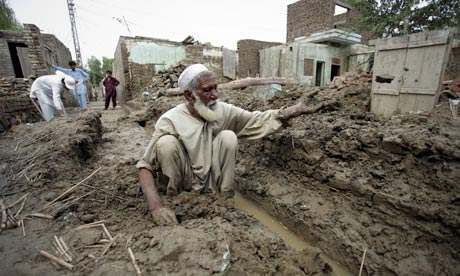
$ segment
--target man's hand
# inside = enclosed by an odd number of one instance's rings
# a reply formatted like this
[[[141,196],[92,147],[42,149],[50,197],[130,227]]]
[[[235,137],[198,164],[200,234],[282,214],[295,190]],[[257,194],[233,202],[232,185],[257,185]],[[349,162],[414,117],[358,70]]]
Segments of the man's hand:
[[[165,207],[161,207],[161,208],[155,210],[151,210],[151,214],[155,225],[158,226],[162,226],[173,225],[178,224],[176,216],[174,212],[170,209]]]
[[[286,120],[287,119],[288,119],[296,117],[303,114],[310,114],[315,113],[321,110],[336,110],[340,105],[340,103],[336,100],[330,100],[318,103],[314,105],[313,106],[310,102],[309,104],[309,98],[306,98],[302,99],[296,104],[292,106],[285,108],[282,112]]]

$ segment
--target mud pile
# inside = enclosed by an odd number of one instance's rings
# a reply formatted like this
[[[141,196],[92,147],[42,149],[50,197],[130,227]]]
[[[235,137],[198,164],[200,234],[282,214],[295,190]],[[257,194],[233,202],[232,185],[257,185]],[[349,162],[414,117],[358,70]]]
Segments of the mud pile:
[[[402,115],[386,120],[364,111],[368,110],[369,89],[363,86],[351,86],[340,91],[327,89],[320,92],[316,99],[338,98],[343,107],[336,111],[295,118],[292,127],[261,141],[242,143],[238,167],[239,177],[237,184],[242,193],[252,198],[297,232],[323,249],[329,255],[346,264],[351,271],[359,265],[364,248],[368,248],[366,271],[370,274],[395,275],[452,275],[460,270],[459,252],[456,246],[459,242],[460,217],[458,180],[460,176],[460,122],[449,117],[449,113],[441,112]],[[289,104],[295,97],[272,100],[275,106]]]
[[[74,119],[62,118],[57,118],[48,123],[44,122],[39,122],[32,125],[23,125],[10,132],[4,139],[5,143],[9,140],[10,144],[15,144],[14,148],[5,147],[0,156],[3,161],[2,174],[6,176],[10,180],[9,185],[1,187],[1,193],[7,193],[21,189],[21,185],[13,185],[13,183],[22,183],[25,181],[35,187],[40,187],[47,184],[65,171],[78,170],[82,163],[89,159],[94,153],[97,144],[101,141],[102,135],[102,126],[99,118],[100,114],[96,112],[89,112]]]
[[[324,250],[326,254],[343,263],[353,272],[358,270],[364,249],[368,249],[364,271],[370,275],[453,275],[460,270],[460,253],[458,249],[460,226],[460,187],[456,184],[460,178],[460,122],[452,117],[445,101],[432,112],[401,115],[386,119],[370,114],[370,84],[358,82],[338,89],[323,87],[310,103],[337,99],[341,105],[338,109],[292,119],[292,126],[261,141],[242,141],[239,152],[236,184],[241,193],[251,198],[303,237]],[[271,99],[263,100],[250,96],[256,87],[238,91],[219,91],[220,99],[252,111],[278,108],[296,103],[305,94],[315,89],[292,85]],[[181,97],[162,97],[149,104],[147,119],[153,120],[172,107],[185,100]]]
[[[233,200],[226,200],[210,195],[200,195],[193,193],[183,193],[174,198],[164,198],[164,204],[175,211],[180,222],[179,226],[156,227],[152,225],[145,201],[139,192],[138,172],[135,165],[149,141],[149,135],[121,110],[103,112],[102,118],[98,112],[90,112],[77,116],[29,126],[19,126],[14,134],[1,138],[2,143],[0,184],[7,203],[13,202],[26,193],[30,193],[22,214],[27,218],[24,237],[20,227],[0,232],[0,251],[9,253],[1,260],[4,275],[126,275],[135,273],[127,248],[132,249],[143,274],[150,275],[219,275],[225,264],[229,264],[228,275],[253,275],[262,273],[292,275],[336,275],[317,249],[293,252],[273,233],[252,218],[235,209]],[[73,257],[73,272],[54,266],[38,253],[41,249],[57,256],[51,245],[54,235],[61,237],[67,242]],[[108,247],[111,238],[100,226],[77,229],[81,224],[102,221],[115,241]],[[37,212],[52,216],[52,219],[39,219],[30,215]],[[65,192],[76,185],[80,185],[64,196]],[[17,176],[25,170],[27,177]],[[13,166],[7,165],[20,160]]]

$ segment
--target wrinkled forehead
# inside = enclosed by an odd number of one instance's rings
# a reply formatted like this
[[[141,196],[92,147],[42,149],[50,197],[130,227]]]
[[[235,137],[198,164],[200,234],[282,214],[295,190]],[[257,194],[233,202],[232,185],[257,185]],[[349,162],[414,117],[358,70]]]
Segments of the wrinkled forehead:
[[[208,75],[210,76],[205,76],[200,78],[198,81],[198,88],[205,88],[210,86],[214,86],[216,83],[216,77],[213,75]]]

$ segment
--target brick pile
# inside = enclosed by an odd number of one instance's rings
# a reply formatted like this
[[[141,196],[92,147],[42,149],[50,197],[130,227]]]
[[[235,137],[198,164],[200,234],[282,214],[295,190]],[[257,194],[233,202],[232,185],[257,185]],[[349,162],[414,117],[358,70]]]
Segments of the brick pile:
[[[7,130],[12,126],[17,124],[31,122],[35,122],[40,119],[40,115],[29,98],[29,94],[31,82],[28,79],[5,77],[0,79],[0,132],[3,132]]]
[[[372,74],[352,74],[348,73],[342,76],[338,76],[334,77],[334,78],[329,87],[329,88],[334,89],[340,90],[346,87],[349,87],[353,85],[365,83],[371,83],[372,81]]]
[[[158,93],[163,94],[166,89],[173,88],[178,88],[178,79],[180,75],[185,69],[188,65],[182,62],[168,69],[158,71],[154,76],[151,83],[148,86],[144,87],[143,91],[147,91],[153,93]]]

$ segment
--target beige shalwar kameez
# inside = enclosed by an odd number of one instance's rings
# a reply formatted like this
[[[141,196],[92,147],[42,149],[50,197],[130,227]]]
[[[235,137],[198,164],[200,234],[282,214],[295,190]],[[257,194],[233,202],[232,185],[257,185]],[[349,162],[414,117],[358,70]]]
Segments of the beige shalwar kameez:
[[[142,158],[137,164],[137,168],[144,168],[149,170],[153,173],[160,172],[160,178],[167,177],[167,190],[188,190],[220,192],[233,191],[234,174],[237,150],[237,138],[250,139],[259,139],[278,131],[282,126],[282,113],[278,110],[258,111],[250,112],[226,103],[218,102],[216,110],[221,116],[216,122],[209,123],[191,115],[185,104],[181,104],[162,115],[158,120],[151,140]]]

